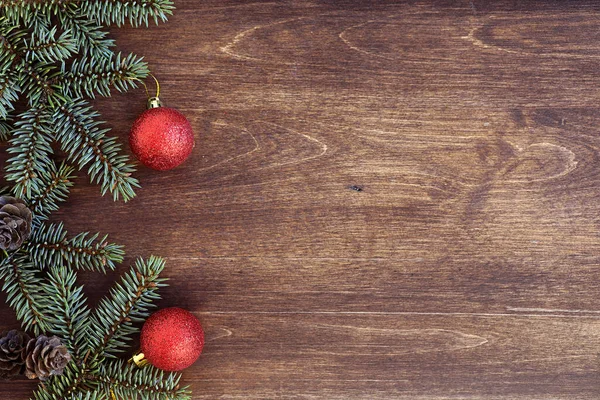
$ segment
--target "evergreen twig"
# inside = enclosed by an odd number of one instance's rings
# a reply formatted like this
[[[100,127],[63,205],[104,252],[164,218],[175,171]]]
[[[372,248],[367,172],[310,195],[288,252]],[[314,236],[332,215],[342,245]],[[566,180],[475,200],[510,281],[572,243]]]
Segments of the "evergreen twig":
[[[73,97],[80,97],[84,95],[94,98],[96,93],[106,97],[110,96],[110,87],[113,86],[120,92],[124,92],[131,88],[137,87],[136,81],[147,76],[149,71],[146,64],[141,61],[143,60],[132,53],[124,57],[119,53],[113,56],[100,58],[96,57],[86,57],[74,60],[68,69],[63,64],[61,78],[57,81],[63,88],[63,93]]]
[[[90,309],[85,305],[86,300],[84,295],[82,286],[76,286],[76,275],[74,271],[59,266],[55,266],[49,269],[49,280],[42,288],[45,295],[43,301],[43,307],[45,314],[50,316],[49,322],[51,325],[50,333],[61,337],[72,355],[79,359],[82,355],[81,351],[86,341],[86,334],[89,324],[89,319]]]
[[[120,154],[121,147],[114,137],[105,136],[109,129],[99,129],[101,122],[96,120],[99,114],[91,108],[86,101],[79,99],[69,104],[60,106],[56,111],[53,117],[56,137],[63,150],[69,153],[68,159],[76,162],[80,170],[89,164],[88,173],[92,182],[101,184],[101,193],[112,192],[115,200],[122,197],[126,202],[135,196],[134,188],[139,186],[137,179],[131,176],[135,169],[129,162],[129,156]]]
[[[95,393],[95,388],[91,383],[86,381],[86,377],[87,371],[86,366],[81,366],[75,363],[70,363],[64,370],[62,375],[52,376],[50,380],[45,384],[40,386],[34,394],[33,398],[37,400],[63,400],[76,398],[87,393],[91,394]],[[84,381],[90,384],[84,388],[81,387]],[[91,397],[90,400],[98,400],[102,397]]]
[[[10,117],[7,117],[7,120],[4,121],[0,119],[0,141],[5,141],[8,139],[11,129],[12,131],[11,121]]]
[[[25,329],[33,331],[35,335],[50,330],[49,316],[43,313],[43,309],[42,302],[45,295],[41,290],[42,279],[36,275],[36,269],[23,255],[6,258],[0,265],[0,277],[4,282],[2,289],[7,295],[7,303],[15,310],[17,317],[22,323]]]
[[[45,29],[37,28],[38,34],[25,41],[25,56],[28,61],[33,61],[37,60],[51,63],[68,59],[76,51],[77,46],[69,30],[63,31],[57,39],[56,37],[57,31],[57,27],[55,26],[49,29]]]
[[[69,238],[63,225],[44,222],[68,196],[75,168],[65,162],[56,163],[53,146],[56,142],[66,154],[67,161],[80,170],[86,169],[92,182],[100,185],[102,194],[110,192],[115,200],[120,198],[126,201],[134,197],[138,182],[132,175],[135,169],[115,138],[107,136],[108,132],[85,97],[110,96],[112,89],[127,91],[148,74],[148,67],[141,57],[131,54],[124,56],[113,51],[114,41],[107,36],[104,26],[128,22],[134,26],[163,21],[173,12],[172,0],[0,0],[0,140],[9,140],[9,158],[6,168],[6,179],[13,184],[12,193],[26,202],[34,215],[32,236],[20,249],[0,256],[0,277],[3,281],[2,289],[25,329],[60,336],[74,357],[61,376],[51,376],[33,395],[34,400],[112,400],[111,390],[119,399],[166,400],[190,399],[189,389],[179,387],[180,374],[165,374],[151,367],[139,369],[111,359],[120,352],[138,329],[134,324],[145,320],[165,280],[159,277],[165,262],[156,257],[138,261],[94,311],[88,307],[82,286],[76,284],[77,271],[83,269],[102,272],[114,269],[124,256],[123,248],[96,234],[82,233]],[[24,105],[25,109],[13,116],[16,104]]]
[[[58,168],[53,161],[49,166],[47,170],[41,172],[41,178],[43,185],[38,193],[31,197],[29,204],[35,215],[35,218],[38,223],[48,218],[49,214],[59,208],[58,204],[66,200],[69,190],[72,185],[73,173],[74,169],[70,166],[63,163]]]
[[[86,2],[82,4],[82,9],[89,15],[97,16],[97,20],[104,25],[110,25],[115,24],[120,27],[127,21],[133,26],[147,25],[151,19],[158,25],[159,21],[166,22],[168,15],[172,15],[173,6],[171,0],[101,0]]]
[[[105,393],[113,392],[118,399],[135,399],[139,397],[149,400],[186,400],[191,399],[191,393],[188,387],[180,387],[179,384],[181,378],[181,374],[166,373],[150,365],[140,369],[134,365],[128,364],[121,360],[113,360],[104,365],[99,369],[99,373],[90,375],[90,379],[98,382],[100,387],[102,387]]]
[[[93,356],[108,357],[114,357],[116,353],[121,352],[134,333],[138,332],[138,328],[132,324],[136,322],[142,322],[149,314],[149,309],[153,307],[152,302],[161,298],[157,292],[158,288],[165,286],[164,281],[159,275],[164,267],[164,259],[152,256],[146,261],[138,259],[135,264],[122,280],[111,289],[110,296],[102,300],[91,316],[89,347]]]
[[[91,235],[87,232],[79,234],[73,238],[69,239],[62,223],[58,224],[40,225],[33,234],[28,245],[30,256],[34,263],[40,268],[48,268],[58,265],[64,265],[70,269],[85,269],[104,273],[108,270],[114,270],[117,263],[122,262],[124,255],[123,246],[107,242],[108,235],[100,238],[98,234]]]
[[[15,129],[12,133],[11,146],[7,151],[14,156],[8,160],[6,180],[15,182],[14,191],[17,197],[31,198],[33,193],[40,193],[43,186],[43,180],[37,171],[46,171],[50,169],[53,162],[50,157],[53,152],[51,147],[52,135],[49,123],[50,117],[45,109],[37,109],[33,108],[25,112],[20,116],[20,120],[15,125]]]
[[[107,37],[107,33],[103,31],[101,26],[94,21],[90,19],[78,9],[73,9],[59,14],[58,17],[63,27],[71,32],[77,46],[78,54],[82,57],[90,56],[96,58],[109,58],[112,54],[110,48],[114,46],[114,40]]]

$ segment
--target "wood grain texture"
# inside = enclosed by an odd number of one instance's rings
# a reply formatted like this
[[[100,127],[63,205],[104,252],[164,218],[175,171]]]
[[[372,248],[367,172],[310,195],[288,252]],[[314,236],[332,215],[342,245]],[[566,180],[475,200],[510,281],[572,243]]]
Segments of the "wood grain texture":
[[[437,2],[177,0],[177,11],[168,24],[146,30],[125,28],[112,30],[121,50],[142,53],[161,82],[164,103],[187,114],[196,132],[197,145],[189,162],[165,174],[141,168],[139,197],[128,204],[114,203],[82,178],[68,202],[55,217],[73,231],[98,230],[127,245],[128,256],[156,254],[166,256],[171,287],[164,291],[163,306],[183,306],[193,311],[206,327],[208,341],[202,359],[184,374],[197,399],[592,399],[600,398],[599,350],[600,346],[600,218],[599,109],[600,7],[594,1],[441,1]],[[145,104],[142,90],[95,102],[122,140]],[[106,293],[116,275],[82,275],[93,302]],[[28,382],[11,382],[0,387],[0,398],[26,399],[34,385]],[[1,309],[2,328],[17,326],[9,309]]]

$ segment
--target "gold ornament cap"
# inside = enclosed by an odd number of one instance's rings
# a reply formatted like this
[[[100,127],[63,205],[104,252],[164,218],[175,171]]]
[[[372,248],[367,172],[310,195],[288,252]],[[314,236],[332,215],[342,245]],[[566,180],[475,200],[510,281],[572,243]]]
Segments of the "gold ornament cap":
[[[148,364],[149,363],[147,359],[145,359],[145,354],[141,352],[137,352],[129,361],[129,363],[133,363],[140,368],[141,368]]]
[[[162,103],[161,100],[157,97],[150,97],[147,102],[147,109],[150,109],[162,107]]]

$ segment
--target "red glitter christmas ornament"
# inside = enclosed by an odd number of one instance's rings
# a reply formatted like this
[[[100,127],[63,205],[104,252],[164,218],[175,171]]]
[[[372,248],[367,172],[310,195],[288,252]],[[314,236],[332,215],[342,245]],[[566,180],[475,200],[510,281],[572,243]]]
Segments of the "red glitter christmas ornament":
[[[190,155],[194,146],[194,136],[191,125],[184,115],[172,108],[163,107],[159,98],[160,88],[157,80],[157,93],[156,97],[149,98],[147,105],[148,109],[141,114],[134,123],[129,136],[130,147],[141,163],[150,168],[157,170],[170,170],[182,164]]]
[[[141,333],[141,353],[132,359],[139,365],[145,360],[156,367],[166,371],[180,371],[190,366],[197,360],[201,353],[204,345],[204,333],[200,322],[193,314],[186,310],[174,307],[163,309],[151,315],[144,324]]]

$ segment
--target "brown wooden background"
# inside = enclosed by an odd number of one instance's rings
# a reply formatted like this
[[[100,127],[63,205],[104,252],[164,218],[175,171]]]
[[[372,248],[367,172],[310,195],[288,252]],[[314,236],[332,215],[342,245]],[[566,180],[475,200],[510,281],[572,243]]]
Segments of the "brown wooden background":
[[[182,167],[164,174],[141,168],[139,197],[128,204],[114,203],[82,178],[66,206],[55,216],[73,232],[88,230],[110,233],[113,240],[126,245],[130,262],[137,255],[157,254],[167,257],[171,287],[163,292],[163,306],[181,306],[194,311],[206,328],[208,342],[200,361],[184,375],[199,399],[600,399],[600,200],[600,8],[595,1],[539,1],[467,2],[178,0],[176,13],[167,24],[147,29],[112,29],[120,49],[144,55],[163,85],[163,102],[186,113],[195,128],[198,142],[191,159]],[[143,109],[145,95],[142,90],[95,102],[124,143],[131,123]],[[94,301],[106,292],[118,274],[82,276]],[[27,399],[34,385],[27,381],[0,385],[1,399]],[[13,314],[3,307],[1,328],[15,327]]]

